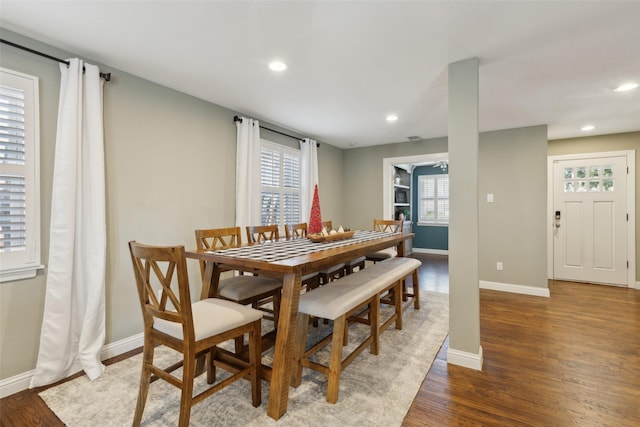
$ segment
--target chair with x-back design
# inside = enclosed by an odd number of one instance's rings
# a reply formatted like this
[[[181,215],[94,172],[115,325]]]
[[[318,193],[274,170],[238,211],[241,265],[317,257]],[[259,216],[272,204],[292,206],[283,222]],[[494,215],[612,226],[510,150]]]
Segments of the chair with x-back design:
[[[287,240],[292,239],[306,238],[307,234],[307,223],[299,223],[297,224],[285,224],[285,235]],[[307,291],[311,290],[318,287],[320,283],[319,273],[315,272],[302,276],[302,285],[306,287]]]
[[[279,232],[278,225],[274,224],[272,225],[250,226],[246,226],[246,231],[247,235],[248,243],[252,244],[259,243],[263,243],[271,241],[275,241],[279,240]]]
[[[227,299],[245,305],[250,304],[255,308],[272,313],[272,318],[277,325],[281,296],[282,282],[276,279],[248,274],[241,274],[220,280],[216,297]],[[202,250],[216,250],[242,246],[242,241],[240,227],[229,227],[231,228],[203,229],[195,230],[197,249]],[[206,264],[202,259],[200,263],[201,273],[204,277]],[[263,304],[273,301],[273,310],[265,309]]]
[[[373,219],[373,230],[381,232],[396,233],[402,231],[402,220],[393,220]],[[372,253],[366,255],[366,259],[375,263],[387,259],[397,256],[396,248],[390,248]]]
[[[261,403],[261,324],[262,312],[233,302],[215,298],[206,298],[191,304],[190,292],[184,246],[161,247],[144,245],[131,240],[129,246],[144,324],[143,362],[137,403],[133,421],[134,426],[140,426],[150,384],[154,379],[163,379],[181,390],[180,407],[178,426],[188,427],[192,406],[239,379],[246,378],[251,382],[252,405],[257,408]],[[182,354],[182,360],[167,367],[160,366],[154,362],[154,351],[158,345],[164,345]],[[211,386],[193,397],[197,359],[206,355],[207,382]],[[241,356],[218,348],[217,345],[230,339],[242,338],[248,334],[248,353]],[[216,382],[216,367],[220,367],[233,375]],[[184,368],[180,377],[171,373],[180,367]]]

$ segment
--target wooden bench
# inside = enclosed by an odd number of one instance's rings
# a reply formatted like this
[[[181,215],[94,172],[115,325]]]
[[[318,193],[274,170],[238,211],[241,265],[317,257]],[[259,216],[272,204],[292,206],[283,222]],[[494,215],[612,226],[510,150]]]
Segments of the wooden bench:
[[[395,321],[397,330],[402,328],[402,283],[407,276],[417,271],[421,263],[414,259],[401,257],[385,260],[365,269],[339,279],[323,287],[315,289],[300,296],[296,333],[296,342],[294,352],[295,363],[293,368],[292,385],[296,388],[301,382],[303,366],[328,375],[328,383],[326,401],[333,404],[338,400],[340,374],[368,345],[371,354],[377,355],[379,351],[379,333]],[[368,306],[370,333],[343,361],[342,355],[343,347],[346,341],[349,317]],[[334,320],[333,333],[306,350],[306,345],[309,316]],[[395,309],[395,313],[381,325],[380,320],[380,296],[392,289]],[[311,356],[330,341],[332,346],[329,367],[310,360]],[[414,281],[414,288],[417,288],[417,272]]]

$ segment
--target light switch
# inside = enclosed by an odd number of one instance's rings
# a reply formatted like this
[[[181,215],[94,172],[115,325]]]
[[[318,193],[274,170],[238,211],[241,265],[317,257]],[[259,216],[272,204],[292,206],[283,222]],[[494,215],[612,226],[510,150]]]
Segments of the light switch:
[[[493,203],[494,201],[494,194],[492,193],[488,193],[487,196],[487,202],[489,203]]]

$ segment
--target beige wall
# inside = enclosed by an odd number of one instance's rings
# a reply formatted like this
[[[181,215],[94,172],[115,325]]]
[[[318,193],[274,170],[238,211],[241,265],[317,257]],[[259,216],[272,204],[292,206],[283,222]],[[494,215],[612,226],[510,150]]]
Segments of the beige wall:
[[[546,287],[546,146],[546,125],[526,128],[481,133],[479,147],[479,247],[479,280],[539,287]],[[383,182],[382,163],[385,158],[447,152],[447,138],[426,140],[346,150],[344,156],[345,179],[344,210],[346,223],[353,228],[370,228],[373,218],[382,217],[383,210],[382,189]],[[486,196],[488,192],[494,193],[495,200],[493,204],[486,204]],[[505,269],[500,273],[495,270],[496,261],[503,261]]]
[[[628,133],[623,133],[580,138],[556,140],[549,141],[548,148],[548,155],[551,156],[572,154],[593,153],[613,151],[631,150],[635,150],[635,162],[636,166],[635,185],[636,189],[635,212],[636,236],[635,234],[636,250],[636,281],[640,282],[640,251],[638,245],[640,238],[640,224],[637,219],[640,214],[640,198],[637,193],[640,189],[640,173],[638,173],[638,167],[640,167],[640,132],[630,132]]]
[[[547,288],[547,261],[546,214],[547,192],[546,178],[547,158],[547,126],[536,126],[525,128],[482,133],[480,137],[479,172],[479,213],[480,227],[479,274],[480,280],[508,284]],[[490,193],[494,195],[494,203],[488,203],[486,195]],[[503,271],[497,271],[496,265],[498,261],[503,263]]]
[[[107,200],[107,227],[108,239],[106,292],[107,308],[107,345],[142,332],[142,322],[127,246],[129,239],[154,244],[183,244],[188,248],[194,247],[194,229],[201,227],[220,227],[233,225],[235,217],[235,152],[236,129],[232,118],[236,113],[224,108],[152,83],[101,64],[102,71],[113,71],[112,80],[104,86],[105,152]],[[0,283],[0,380],[26,372],[35,368],[44,303],[45,278],[42,274],[34,279]],[[40,77],[42,264],[48,263],[49,219],[59,84],[59,67],[57,63],[1,44],[0,66]],[[323,214],[336,218],[342,217],[342,150],[322,142],[319,152],[320,185]],[[2,37],[58,57],[66,58],[74,55],[3,30]],[[200,285],[197,263],[190,262],[190,276],[193,291],[198,290]],[[295,140],[264,131],[263,138],[296,146]]]
[[[344,155],[344,175],[343,192],[344,226],[354,229],[372,229],[373,218],[383,218],[383,180],[389,178],[383,174],[383,159],[437,153],[447,153],[447,138],[434,139],[357,148],[345,150]]]

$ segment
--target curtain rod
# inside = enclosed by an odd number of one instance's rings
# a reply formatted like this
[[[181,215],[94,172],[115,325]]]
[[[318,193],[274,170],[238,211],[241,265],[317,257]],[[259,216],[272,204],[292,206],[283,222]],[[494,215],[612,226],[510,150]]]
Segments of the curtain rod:
[[[259,127],[266,130],[285,136],[291,138],[301,141],[304,141],[304,139],[282,132],[273,129],[260,125]],[[236,115],[235,117],[234,115],[234,122],[238,122],[238,121],[242,122],[242,117]],[[320,143],[316,143],[316,147],[320,147]]]
[[[61,63],[65,63],[69,67],[69,61],[58,58],[29,48],[0,38],[0,43],[6,44],[28,52],[50,59]],[[111,80],[111,73],[104,73],[100,72],[100,77],[107,81],[107,82]],[[84,72],[84,66],[83,69]]]

